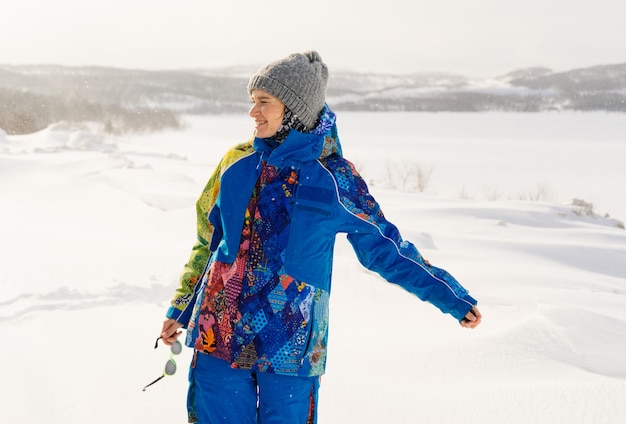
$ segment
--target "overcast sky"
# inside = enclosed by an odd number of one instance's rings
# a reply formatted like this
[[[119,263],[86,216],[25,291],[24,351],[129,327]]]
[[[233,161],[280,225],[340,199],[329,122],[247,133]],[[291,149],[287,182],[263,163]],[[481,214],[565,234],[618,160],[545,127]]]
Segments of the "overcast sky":
[[[0,9],[0,64],[47,63],[69,65],[96,65],[128,68],[169,69],[245,64],[261,65],[296,51],[316,49],[332,69],[401,73],[439,71],[474,76],[496,76],[516,69],[533,66],[544,66],[560,71],[579,67],[626,62],[626,0],[321,0],[304,2],[268,0],[177,0],[3,0]]]

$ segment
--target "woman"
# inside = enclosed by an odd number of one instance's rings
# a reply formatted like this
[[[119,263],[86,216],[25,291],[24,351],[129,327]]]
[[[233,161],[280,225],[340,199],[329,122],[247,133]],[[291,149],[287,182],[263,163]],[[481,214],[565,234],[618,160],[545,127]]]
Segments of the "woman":
[[[252,103],[249,114],[255,121],[255,138],[231,149],[222,159],[197,201],[198,237],[163,326],[161,338],[170,345],[181,335],[180,327],[187,328],[187,345],[195,350],[190,372],[188,406],[190,422],[211,423],[315,423],[319,378],[325,371],[328,313],[334,240],[337,233],[346,233],[362,265],[456,318],[463,327],[474,328],[482,321],[475,301],[451,275],[427,262],[412,244],[402,239],[396,227],[387,220],[352,164],[342,157],[334,114],[324,102],[328,70],[316,52],[291,55],[261,68],[249,81],[248,88]]]

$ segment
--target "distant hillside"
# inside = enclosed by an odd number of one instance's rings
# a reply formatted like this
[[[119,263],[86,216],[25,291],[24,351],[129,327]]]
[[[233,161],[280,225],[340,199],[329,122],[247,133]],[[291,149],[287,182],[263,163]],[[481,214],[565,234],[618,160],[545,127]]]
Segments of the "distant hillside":
[[[473,112],[494,111],[538,112],[556,110],[600,111],[626,112],[626,63],[622,64],[599,66],[556,73],[546,68],[531,68],[518,70],[496,78],[472,79],[452,74],[423,74],[399,76],[352,74],[339,74],[329,89],[329,104],[331,100],[337,109],[364,110],[443,111]]]
[[[58,121],[94,121],[102,123],[107,131],[115,133],[138,131],[153,131],[165,128],[177,128],[180,124],[179,115],[183,113],[215,113],[245,110],[245,84],[242,78],[215,77],[184,71],[150,71],[92,67],[32,66],[0,66],[0,127],[10,134],[34,132]]]
[[[76,122],[93,121],[101,123],[104,130],[114,133],[149,131],[179,127],[181,114],[245,112],[249,106],[246,90],[247,78],[256,68],[230,68],[199,70],[153,71],[95,67],[67,67],[51,65],[28,65],[18,66],[0,65],[0,127],[10,134],[30,133],[42,129],[55,122],[62,121]],[[499,77],[478,79],[443,73],[401,75],[360,73],[337,70],[331,74],[326,100],[336,110],[369,111],[445,111],[468,112],[497,111],[537,112],[559,110],[626,112],[626,63],[598,66],[564,72],[554,72],[546,68],[532,68],[517,70]]]

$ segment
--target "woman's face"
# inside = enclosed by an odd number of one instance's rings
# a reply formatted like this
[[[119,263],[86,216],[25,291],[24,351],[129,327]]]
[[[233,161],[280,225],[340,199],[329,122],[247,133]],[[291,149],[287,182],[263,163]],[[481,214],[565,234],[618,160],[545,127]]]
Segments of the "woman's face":
[[[253,118],[255,122],[256,137],[263,138],[267,138],[272,136],[277,132],[281,125],[283,119],[285,107],[283,103],[277,98],[263,90],[259,89],[254,89],[251,93],[251,100],[253,105],[249,111],[249,116]]]

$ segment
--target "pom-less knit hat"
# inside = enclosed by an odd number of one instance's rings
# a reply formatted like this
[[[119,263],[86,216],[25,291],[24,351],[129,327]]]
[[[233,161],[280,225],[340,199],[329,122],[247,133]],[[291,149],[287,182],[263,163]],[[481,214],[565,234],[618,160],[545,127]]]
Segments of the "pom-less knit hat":
[[[261,89],[280,99],[301,121],[309,129],[314,128],[325,103],[325,94],[328,76],[328,71],[319,54],[313,50],[302,53],[294,53],[283,59],[275,61],[263,67],[249,80],[248,87],[249,94],[255,89]]]

